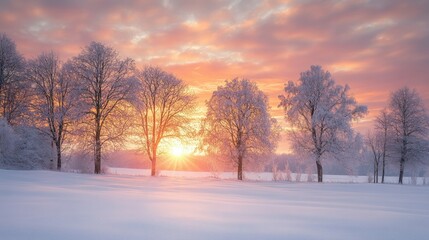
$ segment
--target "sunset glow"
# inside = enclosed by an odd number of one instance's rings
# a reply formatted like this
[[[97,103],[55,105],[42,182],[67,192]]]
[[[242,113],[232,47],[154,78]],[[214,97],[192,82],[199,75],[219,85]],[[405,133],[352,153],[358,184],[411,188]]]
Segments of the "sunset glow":
[[[178,157],[178,158],[182,157],[185,153],[185,152],[182,146],[172,146],[170,150],[170,154],[174,157]]]
[[[19,52],[27,58],[33,58],[42,52],[55,51],[63,61],[77,55],[90,41],[99,41],[116,49],[121,56],[133,58],[139,68],[149,65],[158,66],[185,81],[197,96],[200,111],[194,116],[199,120],[205,111],[205,103],[215,89],[227,79],[243,77],[255,82],[269,97],[272,116],[278,119],[283,128],[287,127],[282,109],[277,107],[279,103],[278,96],[283,93],[283,86],[289,80],[297,80],[301,72],[316,64],[331,72],[338,84],[348,84],[357,101],[368,106],[369,114],[353,126],[364,135],[372,127],[374,118],[386,105],[391,92],[406,85],[417,90],[429,108],[429,33],[428,20],[429,5],[427,1],[287,1],[128,1],[124,2],[114,1],[107,2],[91,1],[2,1],[0,11],[0,31],[5,33],[15,41]],[[170,155],[179,157],[192,152],[180,147],[173,147],[168,150]],[[281,140],[277,153],[290,152],[286,140]]]
[[[183,140],[173,139],[165,139],[165,141],[161,147],[161,148],[165,149],[162,151],[165,151],[166,155],[168,155],[168,159],[175,161],[181,161],[185,160],[185,158],[191,155],[194,155],[195,147],[193,144],[197,144],[188,142],[184,139]]]

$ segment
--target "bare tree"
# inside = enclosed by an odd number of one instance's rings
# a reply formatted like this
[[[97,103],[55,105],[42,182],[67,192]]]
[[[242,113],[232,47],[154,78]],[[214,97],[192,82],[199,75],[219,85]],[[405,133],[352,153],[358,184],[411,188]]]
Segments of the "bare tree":
[[[211,98],[207,103],[208,111],[203,123],[203,142],[209,152],[221,154],[234,163],[237,167],[237,176],[238,180],[243,180],[243,168],[244,162],[253,159],[271,154],[275,149],[277,145],[278,135],[277,126],[274,119],[270,118],[267,96],[253,83],[246,79],[240,79],[236,78],[230,81],[226,81],[224,86],[220,86],[213,93]]]
[[[15,43],[5,34],[0,34],[0,109],[0,117],[4,117],[9,124],[14,124],[19,117],[26,111],[26,100],[28,96],[27,91],[28,87],[23,80],[22,73],[24,69],[24,58],[17,52]]]
[[[385,174],[386,160],[388,156],[388,153],[389,139],[391,139],[391,132],[390,128],[391,122],[389,114],[386,108],[380,112],[376,119],[376,129],[381,132],[381,137],[379,137],[379,141],[381,141],[382,145],[382,177],[381,182],[384,183]]]
[[[336,85],[329,72],[323,70],[321,66],[311,66],[309,71],[302,72],[297,84],[291,81],[289,81],[285,88],[286,95],[280,96],[281,103],[279,104],[284,108],[286,115],[286,120],[293,126],[290,132],[295,151],[305,151],[314,156],[316,162],[318,177],[318,182],[323,182],[323,176],[322,159],[326,153],[333,153],[337,151],[341,151],[342,144],[353,132],[350,124],[352,120],[361,118],[367,111],[366,106],[358,105],[353,97],[349,96],[349,89],[348,85],[344,86]]]
[[[93,141],[91,145],[94,149],[94,162],[95,166],[94,171],[97,174],[101,173],[101,156],[103,144],[109,141],[120,138],[124,133],[125,122],[115,118],[122,116],[118,112],[126,101],[128,100],[135,87],[131,77],[134,67],[134,62],[130,59],[120,59],[117,52],[113,49],[97,42],[93,42],[85,47],[79,55],[72,60],[72,70],[80,82],[81,99],[86,117],[83,122],[86,126]]]
[[[151,171],[151,175],[155,177],[156,171],[157,157],[159,153],[158,148],[163,140],[174,138],[180,138],[190,132],[191,128],[190,122],[192,113],[195,107],[195,99],[194,95],[190,93],[188,86],[181,80],[157,67],[147,67],[142,71],[137,74],[140,85],[137,95],[137,100],[135,103],[135,107],[138,113],[138,125],[141,131],[144,149],[152,163]]]
[[[374,183],[378,183],[379,182],[378,177],[379,179],[379,170],[380,162],[382,159],[384,153],[383,149],[384,145],[383,137],[384,139],[384,137],[382,132],[376,131],[378,132],[372,133],[368,133],[367,137],[366,138],[366,145],[369,147],[373,157],[373,179]]]
[[[389,109],[391,113],[391,125],[395,135],[396,148],[395,149],[400,156],[400,160],[399,183],[402,185],[405,166],[405,163],[409,161],[416,161],[423,158],[428,151],[427,142],[427,135],[429,132],[429,119],[426,110],[420,97],[416,91],[412,90],[407,87],[404,87],[392,93],[390,100]]]
[[[35,122],[39,130],[48,135],[52,140],[56,147],[57,159],[57,170],[61,170],[63,145],[68,128],[73,119],[72,111],[77,101],[77,96],[75,82],[69,76],[67,67],[62,68],[61,63],[55,54],[52,52],[50,53],[44,53],[40,55],[35,59],[29,61],[26,75],[33,86],[34,94],[32,101],[32,108],[35,114]]]

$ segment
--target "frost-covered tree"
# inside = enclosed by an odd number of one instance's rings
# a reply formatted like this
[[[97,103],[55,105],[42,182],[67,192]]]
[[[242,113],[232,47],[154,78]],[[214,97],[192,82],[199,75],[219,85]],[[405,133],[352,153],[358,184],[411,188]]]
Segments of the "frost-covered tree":
[[[16,144],[18,138],[13,129],[5,120],[0,118],[0,167],[3,166],[7,166],[10,161],[14,155]]]
[[[72,71],[79,82],[81,94],[80,99],[82,102],[82,107],[86,116],[83,121],[86,130],[92,139],[91,145],[94,150],[94,172],[97,174],[101,173],[101,160],[102,146],[107,142],[114,140],[120,139],[124,132],[127,123],[118,118],[124,115],[118,112],[121,108],[128,100],[135,87],[131,77],[134,67],[134,63],[132,59],[120,59],[118,53],[112,48],[97,42],[92,42],[90,45],[86,46],[78,56],[72,59]]]
[[[429,117],[421,99],[417,92],[406,87],[404,87],[392,93],[390,100],[389,109],[391,113],[391,125],[394,132],[395,142],[395,151],[400,157],[399,183],[402,185],[405,166],[405,163],[411,161],[417,161],[425,158],[428,151]]]
[[[24,126],[10,126],[4,119],[0,119],[0,168],[13,169],[47,169],[51,168],[51,154],[49,140],[46,136],[36,129],[32,127]]]
[[[322,159],[328,153],[334,153],[343,150],[344,142],[353,132],[350,124],[352,120],[361,118],[367,111],[367,106],[358,105],[354,98],[349,95],[349,85],[343,86],[337,85],[328,71],[324,71],[321,66],[311,66],[310,70],[301,73],[298,83],[289,81],[285,88],[286,95],[280,96],[281,104],[285,111],[286,119],[291,125],[290,135],[292,140],[295,151],[303,151],[307,152],[313,156],[316,162],[318,177],[318,182],[323,182],[323,174]]]
[[[145,152],[148,156],[152,164],[151,171],[151,175],[155,177],[158,152],[158,148],[164,139],[180,138],[190,132],[190,125],[192,113],[195,107],[195,97],[189,90],[188,86],[184,82],[173,75],[166,72],[157,67],[147,67],[142,71],[138,72],[137,77],[140,84],[136,94],[137,98],[134,104],[138,114],[138,126]]]
[[[269,113],[268,98],[255,84],[246,79],[240,79],[236,78],[230,81],[226,81],[224,86],[220,86],[213,93],[211,98],[207,103],[208,110],[205,118],[203,121],[203,143],[208,152],[220,154],[227,158],[235,164],[237,168],[237,179],[243,180],[243,166],[246,161],[271,154],[276,148],[278,137],[275,120],[271,118]]]
[[[24,58],[17,52],[15,43],[5,34],[0,34],[0,116],[6,119],[9,124],[16,124],[18,118],[22,116],[26,110],[27,97],[28,97],[27,91],[28,87],[23,80],[22,73],[24,69]]]
[[[40,130],[51,138],[56,147],[57,159],[57,170],[61,170],[63,145],[68,129],[74,116],[72,110],[78,100],[76,88],[74,79],[69,77],[67,66],[62,69],[62,65],[57,56],[52,53],[44,53],[40,55],[35,59],[29,61],[26,75],[33,86],[33,97],[31,103],[32,109],[34,113],[34,122]]]

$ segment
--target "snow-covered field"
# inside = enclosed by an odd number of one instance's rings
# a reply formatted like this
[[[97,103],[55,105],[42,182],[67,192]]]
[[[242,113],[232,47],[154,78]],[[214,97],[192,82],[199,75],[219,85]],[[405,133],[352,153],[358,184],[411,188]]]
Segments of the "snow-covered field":
[[[211,178],[149,177],[141,176],[93,175],[40,171],[14,171],[0,170],[0,240],[25,239],[40,240],[128,239],[272,239],[427,239],[429,235],[429,186],[380,184],[304,183],[223,180]]]

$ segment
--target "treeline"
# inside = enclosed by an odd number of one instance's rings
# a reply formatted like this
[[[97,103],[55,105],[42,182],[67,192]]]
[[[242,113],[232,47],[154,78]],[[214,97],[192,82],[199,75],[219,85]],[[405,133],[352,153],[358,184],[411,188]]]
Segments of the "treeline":
[[[151,162],[152,175],[156,175],[157,163],[161,145],[171,139],[200,139],[198,150],[229,161],[237,170],[237,178],[241,180],[247,164],[273,158],[281,132],[278,122],[269,115],[268,97],[252,82],[246,79],[229,79],[215,91],[207,102],[207,113],[203,119],[196,122],[193,116],[196,110],[196,98],[184,81],[158,67],[148,66],[142,69],[137,68],[131,58],[121,58],[116,50],[101,43],[93,42],[83,48],[78,55],[62,62],[54,52],[44,53],[33,59],[26,60],[19,54],[13,41],[3,33],[0,37],[0,119],[0,162],[3,166],[12,165],[19,161],[25,164],[25,159],[34,157],[23,154],[31,151],[35,144],[23,141],[30,131],[37,144],[38,153],[43,153],[38,159],[48,159],[54,147],[56,155],[56,168],[61,171],[63,164],[63,154],[71,144],[93,153],[94,173],[102,173],[102,158],[104,149],[121,146],[127,139],[134,139],[144,151]],[[376,129],[365,138],[354,132],[351,126],[352,121],[362,118],[367,112],[366,106],[359,105],[349,93],[349,87],[336,84],[329,72],[318,66],[311,66],[310,70],[302,72],[298,81],[286,84],[284,95],[280,96],[280,106],[284,108],[286,120],[291,127],[286,133],[296,154],[314,159],[319,182],[323,181],[323,159],[336,159],[340,162],[372,152],[374,165],[374,179],[378,180],[380,165],[383,179],[386,161],[399,161],[399,180],[401,184],[406,162],[427,160],[429,120],[422,101],[417,92],[406,87],[392,93],[389,105],[378,117]],[[23,128],[20,137],[13,131]]]

